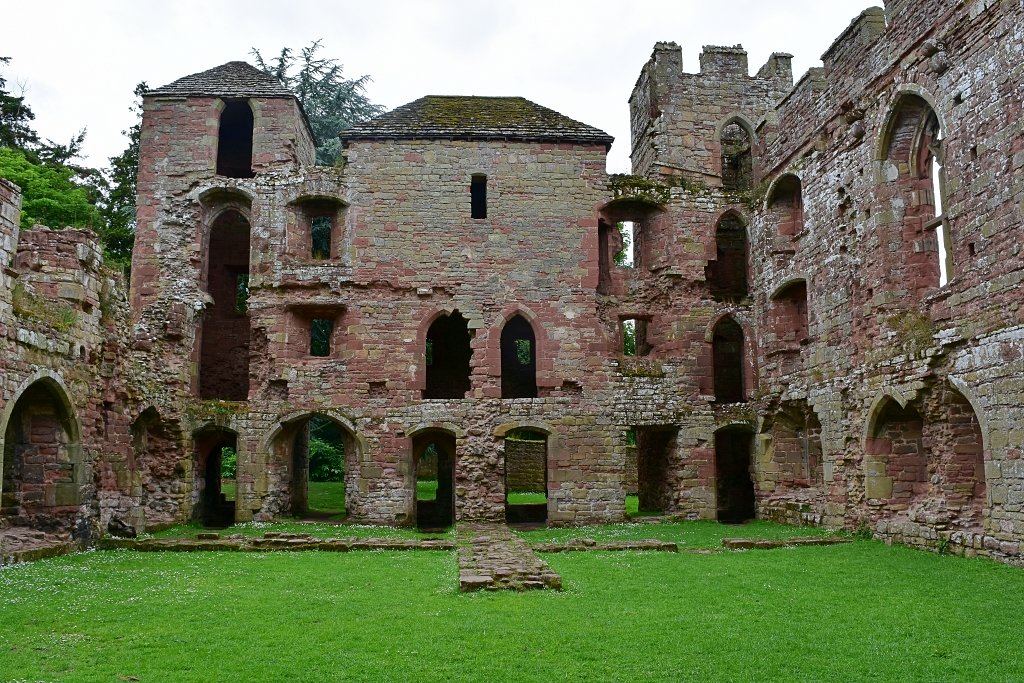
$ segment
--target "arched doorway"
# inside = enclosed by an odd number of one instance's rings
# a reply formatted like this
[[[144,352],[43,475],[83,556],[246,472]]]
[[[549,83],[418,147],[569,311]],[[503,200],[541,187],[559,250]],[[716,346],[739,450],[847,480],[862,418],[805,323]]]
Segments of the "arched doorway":
[[[751,471],[751,452],[753,432],[747,427],[738,424],[721,428],[714,433],[717,512],[717,520],[726,523],[741,523],[756,517],[755,489]]]
[[[220,427],[211,427],[194,435],[195,459],[193,485],[193,518],[201,520],[204,526],[215,528],[230,526],[235,521],[236,491],[234,486],[222,487],[225,474],[232,474],[237,461],[237,435],[234,431]]]
[[[415,492],[415,523],[418,528],[444,528],[451,525],[455,518],[455,504],[454,481],[456,450],[456,439],[451,433],[439,430],[431,430],[414,435],[412,445]]]
[[[80,444],[78,427],[63,389],[55,381],[44,378],[33,383],[17,398],[5,428],[2,479],[0,486],[0,518],[14,524],[34,526],[56,522],[69,527],[77,515],[87,477]]]
[[[501,378],[502,398],[537,398],[536,368],[536,340],[532,325],[521,315],[516,315],[507,321],[501,333]]]
[[[344,519],[349,508],[348,498],[355,490],[355,479],[358,474],[355,439],[345,426],[327,414],[311,413],[292,420],[283,427],[273,444],[274,464],[272,468],[279,483],[275,502],[272,506],[273,514],[287,513],[296,516],[316,518]]]

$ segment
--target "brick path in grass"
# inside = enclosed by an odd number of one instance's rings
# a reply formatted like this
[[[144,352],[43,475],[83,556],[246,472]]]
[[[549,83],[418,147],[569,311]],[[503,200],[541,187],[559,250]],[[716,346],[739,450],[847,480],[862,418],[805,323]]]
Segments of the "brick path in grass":
[[[562,586],[561,576],[551,570],[547,563],[538,556],[527,542],[517,536],[504,524],[472,523],[462,523],[458,524],[456,546],[458,555],[460,590],[464,592],[479,590],[525,590],[547,588],[560,590]]]

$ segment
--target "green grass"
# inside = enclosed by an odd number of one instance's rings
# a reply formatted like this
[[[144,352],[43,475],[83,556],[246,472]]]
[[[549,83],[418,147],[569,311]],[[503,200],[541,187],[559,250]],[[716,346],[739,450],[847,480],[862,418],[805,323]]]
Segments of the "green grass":
[[[438,483],[437,480],[417,480],[416,484],[417,500],[424,501],[431,501],[436,500],[436,495]]]
[[[659,553],[569,553],[544,556],[565,581],[565,592],[457,594],[454,552],[251,553],[175,553],[91,552],[0,569],[0,679],[39,681],[220,681],[788,681],[1019,681],[1024,667],[1024,648],[1020,648],[1020,615],[1024,610],[1024,571],[982,560],[964,560],[859,540],[848,545],[702,555]],[[732,527],[717,533],[698,523],[695,535],[706,540],[732,534]],[[760,524],[748,530],[770,537],[777,532]]]
[[[543,504],[547,502],[546,494],[541,492],[527,492],[511,491],[507,493],[507,503],[510,505],[528,505]]]
[[[332,513],[343,515],[345,511],[345,482],[312,482],[308,482],[308,506],[310,511],[322,513]]]
[[[319,538],[381,538],[396,539],[435,538],[439,536],[454,537],[453,530],[441,534],[420,532],[415,529],[351,524],[325,523],[310,521],[276,521],[274,522],[251,522],[241,523],[215,531],[223,536],[234,534],[240,534],[251,537],[261,537],[268,532],[298,533],[307,534]],[[211,531],[198,522],[178,525],[149,535],[155,538],[194,538],[197,533]]]
[[[345,509],[345,482],[310,482],[308,484],[308,507],[311,512],[320,513],[332,513],[343,516]],[[236,500],[236,483],[223,483],[221,489],[228,500]]]
[[[721,538],[752,538],[781,539],[799,536],[814,536],[831,535],[830,532],[815,528],[786,526],[764,521],[753,521],[740,525],[725,525],[710,521],[651,523],[632,523],[608,525],[596,527],[550,528],[515,532],[531,542],[566,541],[575,538],[589,538],[600,541],[652,539],[679,543],[681,549],[696,549],[721,548]]]

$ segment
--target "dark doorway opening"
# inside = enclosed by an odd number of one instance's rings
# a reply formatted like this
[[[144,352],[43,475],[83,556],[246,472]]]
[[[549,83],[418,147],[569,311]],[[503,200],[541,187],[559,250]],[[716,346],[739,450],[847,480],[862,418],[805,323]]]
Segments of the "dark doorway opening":
[[[637,515],[654,515],[663,514],[672,507],[668,482],[668,465],[676,444],[677,429],[662,427],[638,427],[633,430],[635,436],[637,464]]]
[[[717,504],[717,519],[724,523],[740,523],[756,518],[755,490],[751,472],[751,451],[753,436],[749,429],[739,426],[722,428],[715,433],[715,461]]]
[[[250,231],[249,221],[238,211],[228,210],[220,214],[213,223],[209,240],[206,285],[214,303],[203,315],[199,369],[199,392],[201,398],[243,401],[248,399],[250,329],[248,316]]]
[[[280,459],[289,464],[290,477],[287,503],[287,510],[294,516],[322,519],[344,520],[347,510],[346,483],[350,468],[348,463],[354,453],[354,443],[348,432],[340,423],[324,414],[315,413],[290,423],[279,438],[275,449]]]
[[[16,401],[5,430],[4,440],[2,494],[0,498],[0,528],[4,519],[20,525],[54,524],[54,517],[64,517],[70,523],[81,501],[81,488],[84,483],[81,456],[81,447],[77,440],[77,429],[61,389],[49,379],[42,379],[29,386]]]
[[[237,436],[234,432],[223,429],[213,429],[197,435],[195,439],[195,470],[194,485],[196,493],[193,497],[194,504],[193,517],[202,521],[203,525],[212,528],[223,528],[231,525],[235,521],[236,489],[234,481],[226,481],[226,473],[233,480],[237,463]]]
[[[743,222],[737,215],[730,213],[721,218],[715,231],[715,260],[709,262],[705,270],[705,276],[712,297],[720,301],[738,301],[748,295],[748,275],[747,271],[748,247],[746,228]]]
[[[506,322],[501,335],[501,364],[502,398],[537,398],[536,367],[536,341],[533,329],[529,322],[519,314]]]
[[[520,523],[543,524],[547,522],[548,505],[547,436],[542,432],[525,429],[520,429],[509,433],[504,440],[505,459],[506,521],[510,523]]]
[[[470,388],[470,361],[472,354],[470,343],[471,336],[466,319],[456,310],[435,320],[427,332],[425,353],[426,379],[423,399],[441,399],[464,398],[466,393]]]
[[[220,118],[217,160],[217,175],[236,178],[253,178],[252,162],[254,119],[252,110],[246,101],[233,100],[227,102]]]
[[[714,394],[716,403],[738,403],[746,401],[744,387],[744,337],[742,329],[738,323],[729,316],[720,320],[713,330],[712,345]]]
[[[422,529],[441,529],[451,526],[455,517],[455,502],[454,483],[456,440],[453,435],[442,431],[432,431],[415,436],[413,440],[413,461],[415,476],[415,524]]]

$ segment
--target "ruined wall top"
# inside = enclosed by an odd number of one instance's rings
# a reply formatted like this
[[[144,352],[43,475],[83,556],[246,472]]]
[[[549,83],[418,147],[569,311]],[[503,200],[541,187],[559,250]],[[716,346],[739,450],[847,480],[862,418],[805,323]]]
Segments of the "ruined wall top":
[[[712,185],[720,184],[721,170],[718,159],[721,128],[731,120],[742,120],[750,133],[767,110],[792,89],[791,54],[773,53],[755,75],[749,75],[747,54],[742,46],[705,46],[700,56],[700,73],[684,72],[680,45],[673,42],[660,42],[655,44],[651,58],[645,65],[630,97],[633,174],[646,176],[680,172],[694,180]]]
[[[21,192],[19,187],[0,177],[0,269],[9,267],[18,242],[18,229],[21,206]]]

